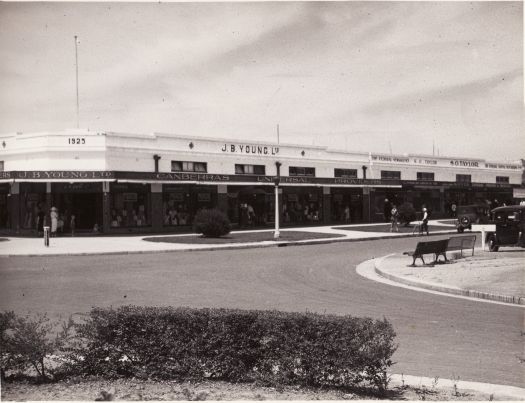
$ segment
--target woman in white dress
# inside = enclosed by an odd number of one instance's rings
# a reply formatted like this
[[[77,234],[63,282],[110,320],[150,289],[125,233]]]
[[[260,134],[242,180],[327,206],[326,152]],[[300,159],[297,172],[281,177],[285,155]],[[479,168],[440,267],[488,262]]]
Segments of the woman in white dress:
[[[58,211],[56,207],[52,207],[51,210],[50,214],[51,224],[51,236],[56,236],[56,234],[58,226]]]

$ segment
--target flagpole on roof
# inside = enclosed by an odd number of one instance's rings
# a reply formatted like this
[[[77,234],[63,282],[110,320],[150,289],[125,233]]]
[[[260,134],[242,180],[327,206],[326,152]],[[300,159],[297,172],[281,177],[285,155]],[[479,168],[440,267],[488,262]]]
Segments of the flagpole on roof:
[[[76,78],[76,106],[77,128],[79,128],[79,94],[78,73],[78,44],[77,35],[74,36],[75,48],[75,58]]]

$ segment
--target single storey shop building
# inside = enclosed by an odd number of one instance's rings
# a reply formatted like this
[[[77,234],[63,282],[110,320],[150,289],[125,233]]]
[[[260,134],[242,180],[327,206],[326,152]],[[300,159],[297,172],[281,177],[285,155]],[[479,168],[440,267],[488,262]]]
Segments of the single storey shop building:
[[[274,225],[275,177],[279,177],[279,208],[282,225],[320,225],[384,221],[385,199],[394,204],[411,203],[418,212],[424,204],[431,209],[433,218],[451,216],[451,204],[462,205],[488,201],[499,204],[519,202],[524,195],[522,182],[523,166],[521,162],[500,162],[481,159],[420,155],[398,155],[351,152],[326,147],[194,137],[159,133],[145,134],[102,132],[75,129],[58,132],[0,134],[0,231],[15,234],[34,233],[44,212],[49,220],[49,210],[54,206],[58,211],[62,231],[69,232],[73,216],[76,231],[99,231],[103,233],[154,232],[171,232],[191,228],[193,217],[199,209],[217,207],[227,213],[234,225],[259,227]]]

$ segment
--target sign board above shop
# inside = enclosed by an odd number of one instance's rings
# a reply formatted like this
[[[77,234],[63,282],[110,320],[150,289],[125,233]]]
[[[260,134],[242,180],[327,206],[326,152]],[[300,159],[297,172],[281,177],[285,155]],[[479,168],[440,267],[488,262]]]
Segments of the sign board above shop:
[[[371,154],[370,157],[371,164],[378,163],[385,163],[430,166],[453,167],[481,169],[492,169],[519,170],[523,167],[519,164],[505,163],[494,163],[486,162],[483,160],[457,159],[452,159],[428,157],[406,156],[378,155]]]
[[[161,173],[139,172],[116,172],[117,179],[129,179],[150,181],[175,182],[201,182],[240,183],[254,183],[270,185],[274,186],[274,176],[258,175],[225,175],[206,173]],[[375,186],[400,186],[402,181],[396,180],[362,179],[348,178],[303,177],[298,177],[280,176],[280,184],[302,184],[321,185],[325,184],[342,185],[353,185],[358,186],[362,185]]]
[[[44,184],[48,182],[69,183],[70,185],[59,186],[61,192],[91,192],[93,188],[89,188],[88,183],[105,182],[104,191],[110,185],[112,191],[128,191],[132,188],[143,189],[151,183],[164,184],[164,188],[172,183],[181,188],[165,189],[165,191],[174,192],[182,191],[184,184],[200,184],[204,186],[218,184],[256,184],[268,186],[274,186],[274,176],[262,175],[231,175],[207,173],[160,172],[102,171],[10,171],[0,173],[0,177],[4,179],[10,179],[20,183],[28,182]],[[280,176],[280,185],[286,185],[360,187],[414,187],[418,186],[435,187],[445,186],[458,189],[471,188],[485,189],[490,188],[512,188],[513,184],[505,183],[485,183],[469,182],[461,183],[453,182],[392,180],[384,179],[371,179],[295,176]],[[72,186],[83,182],[86,187]]]
[[[14,179],[22,181],[25,180],[40,180],[44,181],[63,180],[110,180],[115,179],[115,172],[111,171],[15,171],[11,172],[1,172],[1,179]]]

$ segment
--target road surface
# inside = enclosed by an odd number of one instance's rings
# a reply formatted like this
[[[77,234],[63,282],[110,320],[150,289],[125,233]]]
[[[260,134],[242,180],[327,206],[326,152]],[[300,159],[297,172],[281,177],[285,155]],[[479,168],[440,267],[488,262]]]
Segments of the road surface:
[[[33,312],[47,312],[52,316],[89,311],[92,306],[117,306],[126,304],[285,310],[290,311],[306,311],[386,318],[394,324],[399,347],[394,356],[393,372],[414,375],[495,383],[525,387],[524,343],[524,308],[465,300],[404,289],[374,282],[357,275],[354,267],[365,260],[413,248],[416,240],[405,238],[332,244],[255,249],[99,256],[29,257],[0,258],[0,310],[12,309],[20,313]]]

